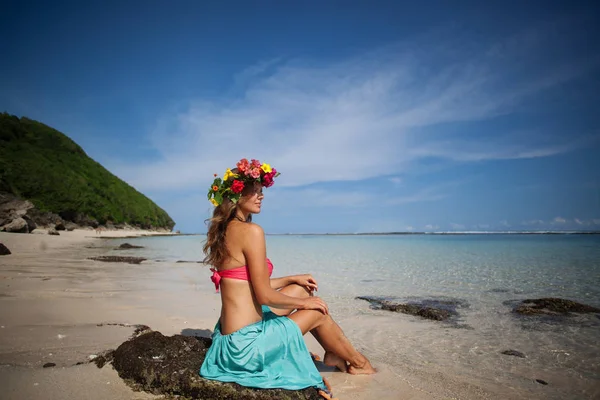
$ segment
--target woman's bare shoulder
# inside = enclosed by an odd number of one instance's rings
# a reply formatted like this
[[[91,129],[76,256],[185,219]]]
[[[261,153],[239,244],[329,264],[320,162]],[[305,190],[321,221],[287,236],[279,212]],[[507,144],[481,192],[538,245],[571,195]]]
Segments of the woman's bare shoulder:
[[[259,240],[264,239],[264,231],[262,227],[259,225],[251,222],[249,223],[240,224],[241,228],[241,232],[250,240],[254,241],[255,240]]]
[[[249,240],[255,240],[264,239],[264,232],[263,228],[259,225],[254,223],[249,222],[247,223],[239,223],[234,226],[230,226],[230,233],[241,238]]]

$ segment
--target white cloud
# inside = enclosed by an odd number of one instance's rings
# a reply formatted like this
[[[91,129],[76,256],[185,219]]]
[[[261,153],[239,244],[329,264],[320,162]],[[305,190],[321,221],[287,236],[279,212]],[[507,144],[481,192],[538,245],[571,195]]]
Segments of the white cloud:
[[[552,224],[564,224],[568,221],[567,220],[561,217],[555,217],[552,222]]]
[[[454,230],[463,230],[465,229],[465,225],[456,223],[450,223],[451,228]]]
[[[236,99],[200,100],[178,112],[164,114],[152,135],[152,142],[161,155],[157,159],[134,165],[124,163],[109,166],[121,177],[141,190],[168,190],[207,186],[214,172],[220,174],[242,157],[253,157],[272,164],[282,173],[279,184],[283,186],[299,186],[322,181],[351,181],[410,171],[416,161],[430,157],[467,162],[496,159],[545,157],[569,151],[583,143],[567,142],[530,132],[511,132],[495,137],[478,133],[461,132],[452,136],[424,130],[445,123],[482,120],[509,113],[523,107],[531,97],[576,77],[597,65],[597,60],[583,64],[574,59],[567,64],[547,63],[542,70],[530,68],[536,60],[530,59],[518,40],[474,46],[464,53],[464,44],[440,37],[417,38],[342,61],[327,64],[297,60],[271,60],[246,68],[234,79],[245,84]],[[537,46],[544,36],[540,34],[529,46]],[[514,53],[522,55],[517,63],[510,55]]]
[[[427,230],[437,230],[439,229],[439,225],[436,225],[429,224],[425,225],[424,229]]]
[[[542,220],[536,219],[538,220],[531,220],[523,221],[521,225],[530,226],[535,225],[533,226],[539,225],[543,225],[546,223]]]

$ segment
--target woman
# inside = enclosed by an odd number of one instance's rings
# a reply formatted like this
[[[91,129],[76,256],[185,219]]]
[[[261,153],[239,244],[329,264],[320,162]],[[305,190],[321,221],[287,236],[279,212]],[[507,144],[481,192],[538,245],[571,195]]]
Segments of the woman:
[[[263,197],[263,188],[272,186],[279,173],[268,165],[252,160],[242,159],[234,170],[227,170],[223,179],[215,178],[207,196],[216,208],[210,221],[204,250],[206,257],[204,262],[214,266],[212,279],[221,294],[222,306],[220,318],[215,327],[212,344],[207,353],[199,374],[204,378],[237,383],[244,386],[259,388],[279,388],[295,390],[312,386],[327,391],[324,381],[316,368],[302,336],[310,331],[325,350],[324,363],[352,374],[371,374],[375,372],[369,361],[354,348],[330,315],[326,302],[312,294],[317,290],[317,282],[310,274],[271,278],[273,266],[267,257],[264,232],[260,226],[251,222],[252,214],[260,213]]]

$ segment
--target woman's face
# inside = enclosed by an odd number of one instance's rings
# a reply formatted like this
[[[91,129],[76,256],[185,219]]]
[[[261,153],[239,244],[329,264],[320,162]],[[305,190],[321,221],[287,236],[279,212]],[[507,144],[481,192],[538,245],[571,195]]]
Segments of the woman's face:
[[[253,186],[245,188],[238,202],[238,206],[242,211],[247,212],[252,214],[256,214],[260,213],[262,200],[264,198],[262,185],[257,183]]]

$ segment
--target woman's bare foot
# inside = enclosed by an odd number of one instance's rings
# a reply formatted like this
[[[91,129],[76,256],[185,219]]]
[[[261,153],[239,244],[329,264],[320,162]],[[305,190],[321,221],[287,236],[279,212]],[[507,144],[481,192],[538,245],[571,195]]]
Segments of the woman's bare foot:
[[[347,366],[346,361],[334,354],[330,352],[325,352],[323,363],[328,366],[336,367],[337,368],[342,372],[347,372]]]
[[[364,360],[364,362],[356,366],[350,365],[348,366],[347,371],[348,373],[356,375],[361,374],[375,374],[377,371],[371,364],[366,357],[363,356]]]

